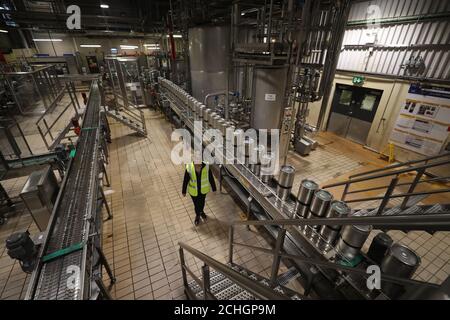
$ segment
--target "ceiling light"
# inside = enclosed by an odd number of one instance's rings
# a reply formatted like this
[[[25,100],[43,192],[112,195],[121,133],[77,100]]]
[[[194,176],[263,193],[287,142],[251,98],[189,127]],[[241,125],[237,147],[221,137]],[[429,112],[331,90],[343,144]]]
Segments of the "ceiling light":
[[[135,45],[120,45],[120,48],[123,49],[136,49],[139,47]]]
[[[174,33],[173,38],[182,38],[182,35],[176,34],[175,35]],[[167,35],[167,38],[171,37],[169,36],[171,35]]]
[[[145,47],[159,47],[159,44],[144,44]]]
[[[109,7],[109,5],[105,4],[100,4],[100,7],[104,9],[108,9]]]
[[[8,33],[8,31],[6,30],[0,29],[0,33]]]
[[[49,39],[40,38],[36,39],[33,39],[33,41],[38,42],[61,42],[64,40],[60,39]]]
[[[98,48],[102,46],[99,44],[83,44],[81,45],[80,46],[80,47],[91,48]]]

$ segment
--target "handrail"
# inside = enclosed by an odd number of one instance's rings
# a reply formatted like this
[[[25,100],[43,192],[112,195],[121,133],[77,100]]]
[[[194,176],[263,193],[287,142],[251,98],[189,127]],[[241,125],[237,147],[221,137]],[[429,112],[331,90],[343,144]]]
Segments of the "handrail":
[[[236,284],[240,286],[244,289],[248,291],[256,297],[265,300],[286,300],[286,296],[280,294],[273,290],[269,287],[263,285],[251,279],[244,276],[238,272],[230,268],[224,264],[219,262],[196,249],[184,243],[179,242],[179,246],[193,255],[204,262],[209,266],[233,280]],[[182,268],[189,270],[186,265],[183,265]]]
[[[442,165],[450,163],[449,159],[448,160],[440,161],[435,163],[420,165],[422,166],[417,166],[413,168],[408,168],[395,171],[387,173],[376,174],[368,177],[359,178],[355,179],[349,179],[345,181],[331,184],[323,186],[323,189],[335,187],[349,184],[354,183],[380,178],[394,175],[398,175],[409,172],[413,171],[417,171],[423,169],[425,169]]]
[[[360,176],[365,176],[365,175],[383,171],[386,171],[400,167],[418,163],[432,160],[448,156],[450,156],[450,153],[445,153],[443,154],[442,154],[417,160],[407,161],[409,162],[404,162],[392,165],[382,168],[372,170],[352,175],[349,176],[349,179]]]
[[[442,193],[446,193],[450,192],[450,188],[446,188],[448,189],[433,190],[420,192],[407,193],[397,194],[391,194],[390,193],[389,198],[398,198],[415,196],[422,195],[426,195]],[[371,197],[356,199],[346,200],[347,203],[368,201],[379,200],[385,199],[385,196],[378,196],[376,197]]]
[[[348,191],[347,194],[352,194],[370,191],[378,190],[387,188],[390,185],[383,185],[385,186],[375,187],[369,188],[352,191]],[[447,176],[443,177],[439,177],[427,179],[425,180],[417,181],[416,184],[433,182],[436,181],[442,180],[446,180],[450,179],[450,176]],[[414,183],[412,182],[407,182],[403,183],[398,183],[397,182],[396,187],[401,186],[411,185]]]
[[[363,225],[384,226],[388,225],[393,226],[416,225],[432,226],[436,225],[441,226],[443,225],[450,226],[450,213],[432,213],[428,214],[406,215],[384,216],[357,216],[337,218],[309,218],[295,219],[261,220],[255,220],[237,221],[233,222],[233,225],[243,225],[266,226],[270,225],[287,226],[327,225],[339,226],[348,225]]]

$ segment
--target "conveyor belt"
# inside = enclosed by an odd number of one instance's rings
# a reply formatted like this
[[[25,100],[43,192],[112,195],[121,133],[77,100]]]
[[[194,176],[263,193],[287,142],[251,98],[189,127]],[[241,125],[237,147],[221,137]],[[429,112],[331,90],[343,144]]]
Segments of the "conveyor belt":
[[[95,204],[97,200],[98,180],[98,167],[99,130],[101,95],[97,81],[94,81],[91,86],[88,104],[83,122],[83,128],[77,144],[76,154],[71,163],[55,207],[52,220],[43,249],[40,254],[41,262],[34,274],[30,286],[35,286],[35,290],[30,289],[28,299],[61,300],[72,300],[83,299],[84,274],[86,249],[85,243],[87,242],[90,225],[88,220],[96,209]],[[68,278],[72,275],[68,270],[69,265],[79,267],[81,271],[80,285],[75,288],[68,286]],[[80,249],[58,256],[58,252],[77,245],[81,244]],[[45,263],[41,259],[52,254],[57,256]]]

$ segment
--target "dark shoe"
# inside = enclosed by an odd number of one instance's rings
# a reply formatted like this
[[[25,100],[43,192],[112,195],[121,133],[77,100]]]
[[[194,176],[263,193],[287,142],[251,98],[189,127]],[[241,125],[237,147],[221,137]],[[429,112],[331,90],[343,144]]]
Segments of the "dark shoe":
[[[198,216],[196,217],[194,222],[195,226],[199,225],[200,221],[200,217]]]
[[[201,214],[202,219],[206,221],[207,220],[207,216],[203,211]]]

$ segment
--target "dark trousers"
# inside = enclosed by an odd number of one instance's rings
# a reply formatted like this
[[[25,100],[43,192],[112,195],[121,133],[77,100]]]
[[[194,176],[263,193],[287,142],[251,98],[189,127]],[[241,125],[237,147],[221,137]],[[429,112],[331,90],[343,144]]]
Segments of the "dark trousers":
[[[201,215],[204,211],[205,201],[206,195],[204,194],[199,193],[197,197],[191,196],[191,197],[193,201],[195,209],[195,212],[197,217]]]

